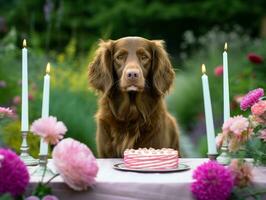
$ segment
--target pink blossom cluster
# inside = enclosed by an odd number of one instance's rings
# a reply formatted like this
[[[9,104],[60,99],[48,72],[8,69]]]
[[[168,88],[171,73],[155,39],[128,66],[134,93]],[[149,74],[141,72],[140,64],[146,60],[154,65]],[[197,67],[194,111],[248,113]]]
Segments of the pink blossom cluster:
[[[233,152],[239,149],[239,147],[249,139],[252,133],[253,129],[250,125],[250,124],[249,120],[241,115],[237,115],[239,116],[232,117],[225,121],[222,128],[223,132],[218,138],[217,136],[217,145],[218,147],[221,146],[223,139],[228,138],[229,140],[229,150]]]
[[[9,108],[1,107],[0,108],[0,118],[7,117],[13,117],[14,115],[13,111]]]

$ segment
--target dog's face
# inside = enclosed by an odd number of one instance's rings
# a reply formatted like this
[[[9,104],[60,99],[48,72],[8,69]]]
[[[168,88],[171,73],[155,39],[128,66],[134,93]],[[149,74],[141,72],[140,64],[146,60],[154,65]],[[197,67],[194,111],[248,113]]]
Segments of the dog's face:
[[[163,42],[155,40],[155,41],[137,37],[126,37],[114,41],[110,40],[106,42],[101,41],[95,57],[89,67],[89,79],[90,83],[95,89],[103,92],[106,94],[113,88],[117,88],[122,92],[144,92],[146,89],[159,95],[163,95],[170,87],[173,81],[174,73],[170,62],[166,52],[163,46]]]
[[[125,92],[130,91],[142,92],[144,90],[148,74],[151,68],[152,60],[152,49],[150,45],[149,41],[141,38],[137,38],[131,37],[133,38],[123,38],[116,41],[114,45],[114,50],[113,54],[114,62],[114,70],[119,80],[119,86],[121,90]]]

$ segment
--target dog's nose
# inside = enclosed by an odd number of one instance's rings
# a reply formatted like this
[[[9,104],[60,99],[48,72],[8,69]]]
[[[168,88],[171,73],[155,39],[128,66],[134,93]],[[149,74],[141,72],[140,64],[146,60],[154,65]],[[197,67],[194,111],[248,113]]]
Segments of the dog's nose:
[[[126,76],[128,80],[133,80],[131,81],[138,80],[140,76],[140,71],[137,69],[128,69],[126,73]]]

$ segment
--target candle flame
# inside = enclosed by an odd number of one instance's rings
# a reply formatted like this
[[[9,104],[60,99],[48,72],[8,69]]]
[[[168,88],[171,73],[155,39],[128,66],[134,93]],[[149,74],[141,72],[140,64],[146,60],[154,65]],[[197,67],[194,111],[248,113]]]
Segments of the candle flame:
[[[50,72],[50,67],[51,69],[50,64],[48,61],[46,68],[46,73],[49,74]]]
[[[25,38],[23,41],[23,46],[25,49],[27,45],[26,40]]]
[[[226,52],[227,50],[228,46],[227,48],[227,42],[225,42],[224,49]]]
[[[205,64],[202,64],[202,73],[205,74],[206,73],[206,69]]]

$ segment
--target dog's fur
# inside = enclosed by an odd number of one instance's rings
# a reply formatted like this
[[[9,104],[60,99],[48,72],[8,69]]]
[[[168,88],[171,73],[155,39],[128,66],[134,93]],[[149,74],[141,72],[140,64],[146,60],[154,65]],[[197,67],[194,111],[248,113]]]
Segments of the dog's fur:
[[[102,94],[99,100],[99,108],[96,115],[97,125],[97,131],[96,138],[98,153],[99,157],[122,157],[124,150],[128,148],[150,147],[157,148],[173,148],[179,150],[179,142],[178,129],[174,118],[168,112],[164,100],[164,95],[170,88],[173,82],[175,74],[172,67],[167,54],[164,48],[164,41],[150,40],[138,37],[127,37],[112,41],[100,41],[99,46],[94,59],[89,66],[89,82],[92,87]]]

